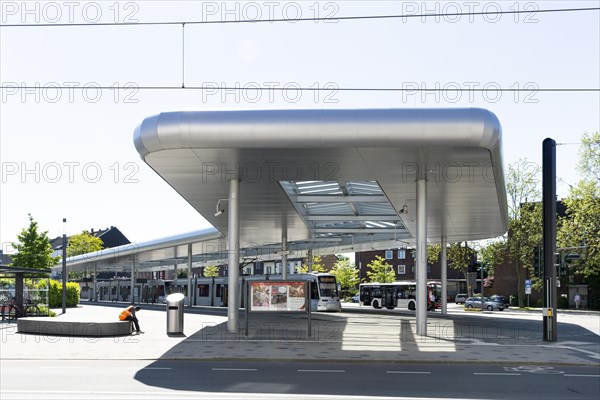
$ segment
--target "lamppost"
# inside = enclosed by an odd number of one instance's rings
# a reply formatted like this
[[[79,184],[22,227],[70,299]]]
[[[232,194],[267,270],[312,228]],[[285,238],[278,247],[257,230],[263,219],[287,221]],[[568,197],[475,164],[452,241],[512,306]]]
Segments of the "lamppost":
[[[65,314],[66,312],[66,285],[68,277],[67,277],[66,254],[67,243],[66,230],[66,218],[63,218],[63,227],[62,250],[62,313]]]

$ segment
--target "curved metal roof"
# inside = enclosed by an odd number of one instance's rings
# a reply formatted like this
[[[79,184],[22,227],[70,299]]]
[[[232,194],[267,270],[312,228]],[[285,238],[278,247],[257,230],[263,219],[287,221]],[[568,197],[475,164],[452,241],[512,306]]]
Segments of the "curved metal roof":
[[[227,234],[227,214],[215,216],[219,199],[228,198],[228,179],[240,179],[241,248],[258,247],[280,242],[282,229],[287,228],[288,242],[335,239],[340,246],[352,245],[353,250],[398,246],[398,242],[414,243],[416,186],[415,182],[417,171],[423,168],[427,171],[428,183],[427,227],[429,240],[439,240],[443,235],[450,241],[483,239],[503,235],[507,230],[507,208],[502,164],[500,123],[493,113],[482,109],[360,109],[356,110],[274,110],[169,112],[146,118],[135,131],[134,143],[143,160],[179,193],[221,233]]]

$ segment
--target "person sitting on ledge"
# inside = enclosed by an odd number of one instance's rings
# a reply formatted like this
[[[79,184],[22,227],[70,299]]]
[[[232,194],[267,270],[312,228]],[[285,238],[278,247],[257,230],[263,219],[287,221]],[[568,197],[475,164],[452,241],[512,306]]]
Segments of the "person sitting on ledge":
[[[136,334],[140,334],[144,333],[144,332],[140,330],[139,322],[136,316],[136,312],[140,310],[139,306],[135,307],[132,305],[130,305],[121,312],[119,316],[119,320],[124,321],[132,321],[134,325]]]

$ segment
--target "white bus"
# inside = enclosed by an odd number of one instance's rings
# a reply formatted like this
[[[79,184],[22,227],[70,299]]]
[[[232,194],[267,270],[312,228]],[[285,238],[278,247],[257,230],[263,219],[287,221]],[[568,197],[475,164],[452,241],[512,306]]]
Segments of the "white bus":
[[[359,289],[359,299],[361,305],[370,306],[377,309],[384,307],[388,309],[393,309],[397,307],[401,309],[416,310],[416,281],[397,281],[390,283],[368,283],[360,284]],[[428,311],[440,308],[439,298],[440,294],[441,284],[436,281],[429,281],[427,284],[427,307]],[[432,303],[430,299],[432,294],[435,299]]]

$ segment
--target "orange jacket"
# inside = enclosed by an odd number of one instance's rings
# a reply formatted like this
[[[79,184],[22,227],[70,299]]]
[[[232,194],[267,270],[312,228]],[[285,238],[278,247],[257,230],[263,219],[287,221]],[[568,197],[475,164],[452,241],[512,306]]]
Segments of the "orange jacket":
[[[119,320],[124,320],[128,317],[132,315],[133,306],[129,306],[121,312],[119,316]]]

